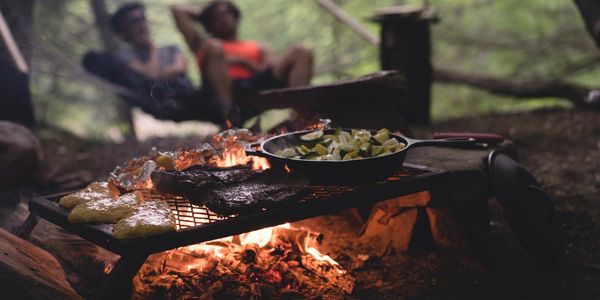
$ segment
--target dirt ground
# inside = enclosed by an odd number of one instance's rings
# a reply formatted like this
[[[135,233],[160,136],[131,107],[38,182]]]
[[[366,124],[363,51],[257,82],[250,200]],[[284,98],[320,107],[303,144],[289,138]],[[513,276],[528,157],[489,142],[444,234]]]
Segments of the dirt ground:
[[[494,201],[490,201],[492,216],[492,234],[489,259],[485,261],[432,250],[380,258],[371,257],[361,266],[354,266],[351,273],[358,280],[352,298],[362,299],[600,299],[600,113],[576,109],[572,110],[550,110],[510,114],[481,116],[437,122],[430,128],[416,128],[416,137],[424,138],[437,131],[462,131],[499,133],[512,140],[519,149],[520,161],[535,176],[554,199],[560,226],[561,236],[569,262],[568,272],[556,274],[539,267],[517,242],[507,226],[500,208]],[[115,166],[134,156],[146,153],[154,146],[161,150],[175,149],[184,146],[194,146],[204,141],[196,138],[163,138],[142,143],[106,144],[87,142],[57,131],[43,130],[39,132],[45,151],[47,176],[40,184],[21,193],[26,195],[47,193],[77,188],[85,182],[106,177]],[[356,231],[342,216],[327,216],[301,222],[311,225],[311,229],[325,234],[324,250],[333,258],[350,267],[350,257],[360,253],[366,246],[357,244]]]

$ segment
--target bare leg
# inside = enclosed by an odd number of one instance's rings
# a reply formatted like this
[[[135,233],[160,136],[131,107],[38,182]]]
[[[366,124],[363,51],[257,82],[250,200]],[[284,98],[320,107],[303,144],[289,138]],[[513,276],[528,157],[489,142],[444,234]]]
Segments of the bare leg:
[[[224,52],[219,42],[209,41],[206,45],[204,51],[204,63],[201,71],[202,75],[212,86],[217,94],[220,98],[220,100],[225,102],[224,105],[228,108],[232,103],[232,97],[231,80],[229,76]]]
[[[313,69],[313,56],[312,51],[300,45],[296,45],[287,51],[279,62],[274,67],[273,71],[276,78],[286,83],[287,87],[291,87],[308,85],[311,81]]]

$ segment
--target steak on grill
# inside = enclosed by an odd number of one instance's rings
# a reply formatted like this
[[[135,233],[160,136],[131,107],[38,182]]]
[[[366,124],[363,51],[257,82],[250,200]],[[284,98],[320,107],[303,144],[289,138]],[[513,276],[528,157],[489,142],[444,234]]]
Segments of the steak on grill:
[[[241,167],[239,166],[227,168],[221,168],[201,166],[187,168],[183,171],[167,170],[154,171],[151,176],[152,181],[155,187],[159,192],[178,195],[185,196],[185,191],[192,191],[203,190],[211,186],[241,181],[255,174],[249,167]]]
[[[299,200],[308,190],[308,179],[300,175],[271,171],[271,169],[258,173],[244,180],[229,184],[221,185],[208,191],[204,200],[205,205],[213,212],[223,215],[260,211],[264,208],[270,208]]]
[[[155,186],[160,192],[169,193],[184,196],[194,204],[207,206],[213,212],[224,215],[253,212],[299,200],[308,190],[308,179],[301,175],[285,173],[269,169],[258,173],[247,168],[233,167],[235,168],[215,169],[197,168],[193,170],[177,171],[155,171],[152,175],[152,179]]]

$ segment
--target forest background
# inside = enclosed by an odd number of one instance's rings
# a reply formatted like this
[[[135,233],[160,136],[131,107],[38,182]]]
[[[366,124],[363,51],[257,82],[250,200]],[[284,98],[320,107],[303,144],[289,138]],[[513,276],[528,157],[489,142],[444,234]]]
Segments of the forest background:
[[[467,74],[531,83],[540,81],[559,80],[592,86],[600,81],[600,54],[589,35],[573,2],[561,0],[434,0],[428,2],[439,10],[439,21],[432,26],[433,62],[435,68],[448,69]],[[59,127],[86,138],[104,140],[115,136],[106,133],[128,132],[128,125],[119,115],[118,98],[111,89],[97,83],[81,69],[80,59],[89,50],[102,50],[103,46],[89,1],[77,0],[45,0],[35,2],[33,21],[31,89],[38,121],[43,124]],[[293,43],[301,43],[315,50],[316,63],[314,84],[356,77],[379,70],[378,49],[361,38],[312,0],[236,0],[243,14],[240,26],[242,38],[267,42],[274,51],[280,54]],[[433,87],[432,116],[434,122],[445,119],[479,114],[510,112],[554,106],[569,107],[571,103],[562,99],[517,99],[493,95],[467,86],[435,83]],[[194,59],[176,29],[168,5],[179,3],[202,5],[208,0],[148,0],[139,2],[145,4],[153,36],[157,44],[177,44],[184,50],[188,60],[188,75],[198,87],[200,80]],[[400,4],[422,5],[424,1],[398,0],[335,0],[337,4],[375,35],[379,35],[379,26],[368,19],[377,9]],[[104,0],[108,12],[113,12],[125,0]]]

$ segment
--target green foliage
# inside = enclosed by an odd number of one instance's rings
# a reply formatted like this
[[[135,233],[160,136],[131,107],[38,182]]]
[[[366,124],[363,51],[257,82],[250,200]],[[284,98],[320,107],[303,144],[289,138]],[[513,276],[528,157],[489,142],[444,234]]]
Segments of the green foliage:
[[[433,26],[434,65],[473,74],[490,75],[525,81],[559,79],[597,86],[600,73],[598,65],[574,69],[570,67],[581,61],[600,54],[583,28],[583,24],[572,2],[563,0],[431,0],[440,12],[441,21]],[[34,18],[34,44],[33,69],[31,86],[39,116],[43,121],[61,126],[88,137],[104,138],[108,127],[122,128],[117,106],[119,99],[110,91],[90,81],[79,69],[80,59],[86,51],[103,49],[88,1],[78,0],[45,0],[36,2]],[[316,61],[314,84],[362,75],[379,70],[378,50],[342,24],[312,0],[236,0],[243,14],[241,25],[241,38],[264,41],[279,55],[296,42],[314,49]],[[436,119],[488,112],[530,108],[548,104],[566,104],[560,100],[525,101],[497,97],[462,86],[434,85],[433,116]],[[188,74],[197,85],[200,81],[195,60],[176,29],[168,6],[176,1],[146,1],[147,14],[155,41],[160,44],[177,44],[185,51],[188,61]],[[380,33],[377,25],[366,20],[379,8],[401,3],[421,5],[422,0],[335,0],[339,5],[376,35]],[[107,9],[112,12],[125,0],[106,0]],[[176,2],[203,5],[207,0],[182,0]]]

